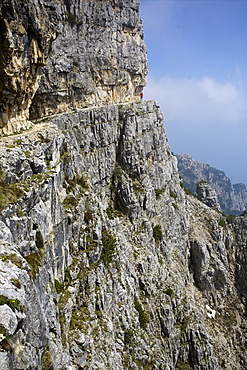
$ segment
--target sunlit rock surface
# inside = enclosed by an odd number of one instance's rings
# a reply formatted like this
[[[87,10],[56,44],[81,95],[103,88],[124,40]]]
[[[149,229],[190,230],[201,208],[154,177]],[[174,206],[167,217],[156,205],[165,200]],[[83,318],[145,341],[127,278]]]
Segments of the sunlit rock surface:
[[[139,1],[91,1],[78,3],[73,0],[69,2],[39,2],[28,18],[14,2],[2,4],[1,23],[13,8],[22,24],[40,26],[49,18],[48,29],[56,24],[53,42],[46,55],[45,66],[39,70],[41,81],[35,96],[31,98],[31,111],[36,120],[29,123],[29,128],[15,134],[2,137],[0,141],[0,316],[0,368],[8,370],[49,369],[206,369],[246,369],[246,215],[238,217],[229,224],[221,213],[209,207],[191,195],[186,194],[178,174],[176,158],[171,153],[164,130],[163,115],[154,101],[139,101],[139,93],[144,83],[146,70],[145,49],[138,11]],[[78,67],[92,59],[91,70],[75,70],[76,78],[82,78],[89,94],[71,95],[73,78],[71,68],[77,54]],[[11,132],[27,127],[16,117],[16,126],[10,117],[2,129]],[[80,38],[83,45],[76,50],[76,43],[69,43],[69,35]],[[32,41],[31,31],[36,27],[26,26],[25,31]],[[5,112],[13,106],[3,97]],[[21,89],[12,94],[29,96]],[[104,79],[106,70],[111,82]],[[26,3],[33,10],[34,2]],[[84,57],[81,48],[90,54]],[[93,53],[98,61],[94,65]],[[114,68],[118,75],[113,77]]]

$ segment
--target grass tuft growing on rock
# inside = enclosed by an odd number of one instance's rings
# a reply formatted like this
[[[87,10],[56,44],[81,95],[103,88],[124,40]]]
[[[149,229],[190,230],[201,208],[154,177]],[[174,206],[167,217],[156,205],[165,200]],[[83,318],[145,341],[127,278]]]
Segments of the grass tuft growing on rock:
[[[21,259],[18,255],[14,254],[10,254],[12,255],[6,255],[0,256],[0,259],[4,262],[11,262],[15,265],[20,268],[22,268],[22,264]]]
[[[11,299],[3,295],[0,295],[0,305],[4,305],[5,304],[9,306],[12,310],[16,310],[22,312],[24,311],[24,306],[19,299]]]
[[[48,346],[47,346],[44,353],[42,360],[42,370],[54,370],[54,368],[52,364],[52,356]]]
[[[4,175],[3,171],[0,170],[0,212],[10,204],[16,204],[18,200],[23,194],[23,190],[19,187],[17,183],[13,184],[6,184],[3,179]]]
[[[81,331],[83,331],[85,328],[85,323],[89,321],[91,321],[91,319],[89,311],[87,307],[79,307],[81,308],[72,310],[70,325],[70,329],[72,330],[76,330],[77,329]]]
[[[34,252],[36,253],[33,253],[24,257],[28,263],[28,264],[31,269],[31,274],[33,278],[35,278],[39,271],[39,267],[43,266],[42,265],[42,257],[39,252]]]
[[[177,198],[177,196],[173,190],[171,189],[169,189],[170,198],[171,197],[175,199]]]
[[[138,312],[139,316],[139,322],[142,329],[145,329],[149,321],[149,318],[147,314],[143,309],[141,305],[136,296],[134,298],[134,304],[135,308]]]
[[[165,192],[165,189],[163,188],[161,189],[155,189],[156,200],[157,199],[159,199],[161,195]]]

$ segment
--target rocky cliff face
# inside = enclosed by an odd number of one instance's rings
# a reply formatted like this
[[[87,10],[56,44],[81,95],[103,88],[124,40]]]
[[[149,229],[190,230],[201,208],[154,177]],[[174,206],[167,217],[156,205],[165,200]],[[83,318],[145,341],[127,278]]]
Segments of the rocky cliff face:
[[[0,90],[1,107],[0,116],[0,125],[2,133],[8,133],[30,127],[29,110],[31,119],[75,109],[91,105],[108,104],[134,100],[139,97],[145,82],[147,71],[146,49],[143,39],[143,32],[138,10],[139,6],[139,0],[131,1],[127,0],[97,1],[62,1],[58,0],[50,1],[7,1],[3,0],[0,6],[1,29],[0,46],[0,71],[1,75]]]
[[[185,186],[194,193],[196,193],[196,183],[200,181],[207,181],[209,184],[216,192],[218,200],[223,211],[229,214],[241,214],[247,207],[247,186],[241,183],[236,184],[232,184],[230,180],[223,171],[218,170],[215,168],[207,164],[203,164],[195,160],[187,154],[182,154],[176,156],[178,160],[178,168],[179,172],[183,179]]]
[[[245,352],[246,348],[246,215],[239,217],[228,227],[222,215],[191,196],[185,194],[178,175],[176,158],[171,154],[164,131],[162,115],[155,102],[136,102],[135,95],[144,82],[124,81],[120,84],[127,95],[118,94],[115,104],[106,84],[95,84],[94,97],[99,97],[104,87],[112,104],[91,106],[91,101],[86,94],[77,100],[70,95],[70,70],[66,75],[65,100],[59,98],[60,74],[55,70],[49,75],[47,71],[59,58],[54,58],[59,49],[55,46],[41,77],[42,81],[32,102],[32,108],[40,118],[28,130],[1,138],[0,209],[0,369],[13,370],[26,369],[206,369],[242,369],[247,367]],[[119,1],[76,2],[57,3],[57,6],[76,16],[71,25],[60,22],[57,27],[79,27],[79,14],[90,8],[86,18],[89,26],[102,9],[108,9],[105,16],[114,8],[114,16],[123,26],[135,14],[138,21],[138,2]],[[47,104],[49,93],[43,89],[50,75],[53,81],[51,99],[54,103],[54,110]],[[132,62],[131,47],[126,52],[123,73],[133,77],[127,68]],[[126,36],[131,44],[143,38],[141,28]],[[110,21],[104,25],[110,36],[114,27]],[[108,48],[114,52],[117,45],[110,37]],[[104,76],[106,59],[97,73]],[[136,58],[144,61],[145,47]],[[54,43],[66,38],[61,32]],[[39,14],[29,18],[39,21]],[[88,99],[87,108],[80,106]],[[65,59],[65,48],[60,53]],[[70,112],[72,102],[76,109]],[[127,93],[127,85],[133,93]]]
[[[31,111],[31,118],[40,118],[40,116],[86,107],[91,105],[109,104],[137,100],[145,84],[145,79],[147,72],[146,48],[143,39],[142,26],[138,12],[139,1],[120,0],[104,1],[87,1],[83,2],[79,1],[65,1],[65,6],[61,6],[60,17],[63,21],[59,24],[58,35],[53,44],[53,49],[47,66],[43,68],[40,86],[32,102]]]

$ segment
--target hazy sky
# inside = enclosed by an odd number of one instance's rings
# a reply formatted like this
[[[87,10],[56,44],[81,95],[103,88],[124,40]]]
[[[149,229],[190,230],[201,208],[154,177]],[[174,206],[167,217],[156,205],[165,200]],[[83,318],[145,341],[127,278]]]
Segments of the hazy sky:
[[[244,182],[247,186],[247,31],[247,0],[141,0],[140,12],[143,20],[145,40],[148,48],[149,72],[147,86],[144,91],[144,99],[152,99],[157,100],[165,117],[165,127],[171,149],[175,154],[188,153],[196,160],[210,165],[224,171],[233,183]]]

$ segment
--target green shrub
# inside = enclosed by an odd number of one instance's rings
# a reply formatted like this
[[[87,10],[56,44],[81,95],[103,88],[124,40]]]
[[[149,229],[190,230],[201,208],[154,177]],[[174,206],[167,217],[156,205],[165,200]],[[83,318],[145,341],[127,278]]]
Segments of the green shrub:
[[[21,283],[19,279],[16,279],[12,278],[11,281],[14,286],[19,289],[21,288]]]
[[[110,207],[109,206],[106,210],[106,213],[109,219],[114,219],[115,218],[114,214],[114,210]]]
[[[133,329],[128,328],[124,333],[124,343],[125,345],[129,344],[133,341],[134,337],[134,333]]]
[[[175,199],[177,198],[177,196],[173,190],[171,189],[169,190],[170,196],[171,197]]]
[[[77,17],[76,15],[71,13],[67,13],[67,21],[72,24],[76,24],[77,22]]]
[[[134,304],[135,308],[138,312],[139,316],[139,321],[141,328],[145,329],[146,326],[149,321],[149,318],[147,314],[143,309],[141,305],[136,296],[134,298]]]
[[[67,193],[74,192],[78,186],[80,193],[81,193],[85,192],[83,191],[89,188],[89,185],[87,180],[84,175],[85,174],[81,174],[81,176],[77,175],[75,177],[71,178],[70,178],[67,176],[66,175],[64,181],[63,185],[66,189],[66,191]]]
[[[21,218],[22,217],[26,214],[22,209],[20,205],[18,205],[17,208],[17,216]]]
[[[181,334],[184,334],[191,320],[191,317],[189,316],[184,316],[183,320],[181,322],[177,322],[176,325],[178,327],[181,329]]]
[[[64,284],[60,282],[56,279],[54,281],[55,287],[57,294],[59,294],[63,292],[64,290]]]
[[[4,335],[5,336],[9,335],[8,334],[8,330],[1,324],[0,325],[0,333]]]
[[[86,248],[83,250],[87,253],[88,253],[93,250],[95,250],[98,246],[98,241],[94,240],[91,236],[87,234],[86,237]]]
[[[109,207],[106,209],[106,213],[109,219],[113,219],[117,217],[123,217],[123,213],[121,211],[111,208],[113,207]]]
[[[87,307],[80,307],[80,308],[76,310],[77,309],[72,310],[70,325],[70,328],[73,330],[77,329],[81,331],[85,328],[85,324],[86,322],[91,320],[89,311]]]
[[[163,188],[161,189],[155,189],[156,200],[157,199],[159,199],[161,195],[165,192],[165,189]]]
[[[25,151],[24,152],[25,156],[28,158],[32,157],[31,156],[31,154],[29,150]]]
[[[35,243],[38,249],[43,249],[44,247],[43,237],[40,231],[38,229],[36,233]]]
[[[185,361],[178,360],[176,366],[175,370],[189,370],[191,368],[189,363],[187,362],[183,362]]]
[[[173,289],[169,288],[168,287],[165,291],[165,295],[166,294],[170,296],[172,296],[174,293]]]
[[[13,351],[13,345],[11,340],[11,336],[9,335],[8,334],[6,329],[1,325],[0,326],[0,333],[4,335],[4,339],[0,341],[0,351],[4,351],[9,352]]]
[[[78,201],[74,195],[69,195],[64,199],[63,204],[65,208],[65,209],[69,209],[77,206],[78,205]]]
[[[84,189],[88,189],[89,187],[88,181],[87,180],[84,174],[80,175],[82,176],[77,175],[76,178],[76,183],[79,185]]]
[[[89,224],[89,222],[93,220],[93,211],[91,210],[89,202],[86,202],[85,205],[84,220],[85,223],[88,224]]]
[[[15,140],[14,144],[19,145],[20,145],[24,142],[23,141],[20,137],[19,139]]]
[[[63,187],[67,188],[66,189],[66,193],[74,192],[74,191],[76,187],[76,179],[74,178],[71,179],[67,176],[65,176],[64,183],[63,182]]]
[[[154,225],[153,232],[153,236],[155,240],[155,241],[159,241],[162,240],[163,236],[161,228],[161,225],[156,225],[155,227]]]
[[[140,183],[137,179],[133,181],[133,189],[135,193],[144,193],[145,191],[141,183]]]
[[[233,223],[234,219],[235,221],[236,215],[232,214],[229,215],[227,215],[226,218],[227,223],[229,224]]]
[[[102,314],[100,310],[96,310],[95,313],[98,319],[102,319]]]
[[[59,310],[62,311],[64,309],[68,302],[71,297],[71,293],[67,290],[64,289],[59,298],[58,305]]]
[[[224,218],[222,217],[220,217],[219,224],[221,226],[225,228],[226,228],[226,223]]]
[[[113,261],[113,257],[115,253],[116,247],[116,238],[109,233],[108,231],[104,230],[102,232],[102,242],[103,246],[100,259],[107,264],[111,263]]]

